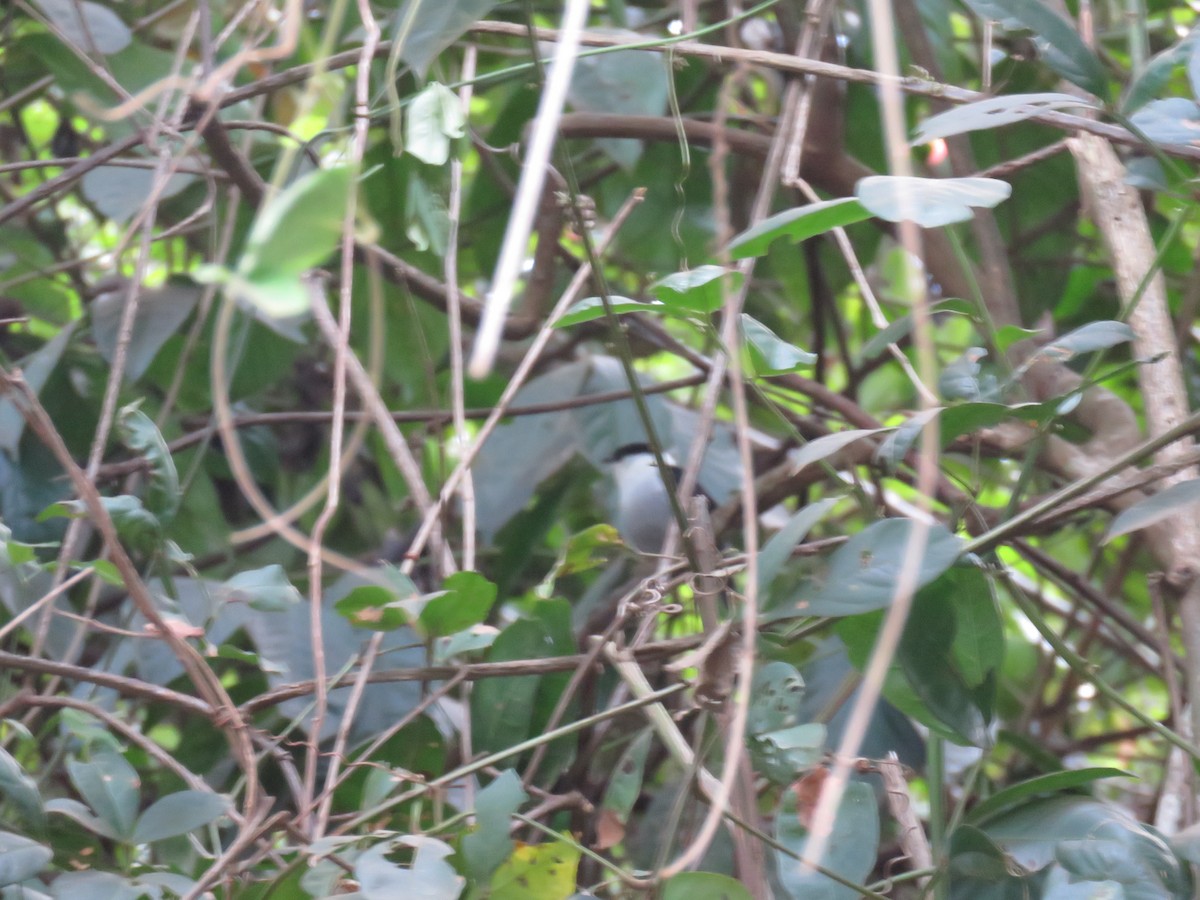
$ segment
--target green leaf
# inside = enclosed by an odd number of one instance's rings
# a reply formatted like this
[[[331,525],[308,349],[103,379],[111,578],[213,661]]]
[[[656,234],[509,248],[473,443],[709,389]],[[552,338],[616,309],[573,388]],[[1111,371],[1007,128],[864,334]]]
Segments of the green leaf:
[[[1173,97],[1150,101],[1130,117],[1129,122],[1148,139],[1158,144],[1191,146],[1200,132],[1200,105],[1189,99]]]
[[[571,306],[563,315],[553,322],[552,328],[561,328],[602,318],[606,315],[602,298],[597,296],[582,299]],[[670,308],[660,301],[649,301],[645,302],[615,295],[608,298],[614,315],[620,315],[637,312],[662,314],[670,311]]]
[[[35,877],[49,865],[54,855],[51,849],[26,837],[6,831],[0,831],[0,887],[19,884]],[[19,889],[10,896],[18,897],[26,896],[26,889]]]
[[[667,59],[664,55],[636,50],[619,50],[596,55],[582,55],[576,60],[568,93],[568,102],[576,111],[632,116],[662,116],[667,110],[670,88]],[[597,138],[595,144],[626,171],[634,169],[642,153],[643,141],[625,138]],[[606,35],[640,42],[644,36],[631,30],[599,27],[593,31]]]
[[[1116,777],[1134,777],[1130,772],[1110,767],[1092,767],[1077,769],[1068,769],[1032,778],[1004,788],[973,807],[966,816],[966,820],[980,826],[1005,811],[1015,807],[1034,797],[1073,791],[1099,780]]]
[[[125,379],[132,383],[142,377],[166,341],[178,331],[190,315],[200,297],[200,289],[193,284],[169,283],[156,290],[141,289],[126,358]],[[100,294],[90,305],[91,331],[97,349],[106,362],[111,364],[115,358],[120,327],[129,294],[124,288]]]
[[[1038,0],[967,0],[969,6],[980,16],[1003,24],[1006,29],[1023,28],[1033,31],[1040,54],[1050,66],[1067,79],[1103,100],[1108,99],[1108,74],[1104,67],[1084,42],[1074,27]]]
[[[405,150],[425,163],[436,166],[444,165],[449,160],[451,141],[463,137],[465,121],[461,105],[456,94],[444,85],[432,81],[406,107]]]
[[[799,710],[804,698],[805,683],[799,672],[790,663],[774,660],[760,666],[755,673],[752,681],[751,698],[746,727],[747,735],[756,736],[768,732],[791,727],[799,723]]]
[[[1191,479],[1171,486],[1125,509],[1114,518],[1104,536],[1104,544],[1119,536],[1145,528],[1158,522],[1176,515],[1200,501],[1200,479]]]
[[[72,784],[98,817],[108,825],[121,840],[128,840],[132,834],[135,826],[140,797],[139,792],[140,780],[137,773],[120,753],[103,752],[95,755],[89,763],[73,759],[67,760],[67,768]]]
[[[793,473],[797,474],[810,464],[827,458],[853,443],[885,432],[890,429],[855,429],[836,432],[813,440],[788,455],[793,467]]]
[[[511,853],[514,845],[509,833],[511,817],[528,798],[519,778],[512,769],[503,772],[478,794],[475,813],[476,824],[474,830],[462,836],[460,852],[465,860],[468,873],[477,883],[486,882]]]
[[[120,495],[113,497],[101,497],[101,504],[111,519],[123,544],[138,553],[153,554],[162,548],[162,527],[157,517],[144,507],[140,498],[129,495]],[[89,514],[86,504],[78,499],[53,503],[39,516],[39,520],[62,516],[74,518],[86,518]]]
[[[773,241],[785,236],[795,243],[806,240],[839,227],[843,227],[869,218],[871,213],[855,198],[839,198],[834,200],[822,201],[782,212],[768,218],[733,238],[729,247],[732,257],[738,259],[765,255]]]
[[[395,28],[392,39],[398,39],[405,22],[411,17],[412,23],[404,38],[400,56],[422,79],[436,56],[456,41],[473,23],[486,16],[499,0],[407,0],[394,16]]]
[[[445,580],[445,592],[431,598],[423,607],[418,618],[418,624],[425,636],[438,637],[453,634],[485,621],[497,597],[497,586],[476,572],[464,571],[450,576]]]
[[[164,524],[170,524],[178,510],[181,498],[180,484],[174,461],[164,438],[152,420],[138,409],[137,403],[121,408],[118,414],[118,427],[123,441],[128,448],[142,456],[150,463],[150,473],[145,500],[146,507]]]
[[[772,583],[786,564],[795,548],[807,534],[828,512],[841,498],[833,497],[823,499],[803,507],[790,517],[787,523],[767,541],[760,551],[758,563],[758,583],[760,591],[765,591]]]
[[[132,32],[112,9],[90,0],[34,0],[36,5],[79,53],[86,55],[91,52],[91,47],[105,56],[115,54],[126,48],[132,42]]]
[[[664,900],[752,900],[752,895],[741,883],[726,875],[712,872],[683,872],[672,877],[662,884],[660,897]]]
[[[624,750],[609,778],[602,803],[602,808],[614,815],[621,824],[625,824],[642,792],[645,765],[654,735],[650,729],[643,729]]]
[[[839,804],[831,833],[819,864],[852,882],[861,884],[874,867],[879,838],[878,808],[873,789],[868,784],[853,782],[848,784]],[[858,897],[858,893],[803,865],[800,860],[776,850],[774,854],[780,884],[792,900],[851,900]],[[808,830],[798,821],[793,798],[785,794],[776,812],[775,838],[780,844],[797,856],[803,857],[808,840]]]
[[[139,818],[131,839],[132,843],[148,843],[182,835],[211,823],[229,811],[230,803],[226,798],[213,793],[191,790],[183,790],[164,796],[152,804]]]
[[[953,612],[956,626],[952,653],[954,663],[969,688],[977,688],[1002,665],[1006,647],[1003,623],[990,582],[981,570],[972,565],[949,569],[935,584],[944,582],[953,600]]]
[[[334,604],[334,609],[355,627],[379,631],[391,631],[406,625],[410,618],[409,612],[402,604],[404,598],[400,598],[390,589],[377,585],[363,585],[352,589],[349,593]]]
[[[667,306],[687,314],[695,312],[708,313],[720,309],[723,303],[722,279],[728,276],[728,284],[733,290],[739,286],[743,278],[740,272],[731,271],[717,265],[705,265],[698,268],[672,274],[650,285],[649,292]]]
[[[71,323],[60,330],[56,335],[37,350],[22,358],[18,366],[30,390],[38,396],[54,371],[74,332],[77,323]],[[8,392],[0,394],[0,448],[13,460],[20,459],[18,450],[25,427],[25,421]]]
[[[303,601],[302,595],[291,583],[284,569],[279,564],[272,564],[259,569],[245,571],[232,576],[221,585],[218,591],[225,602],[245,603],[255,609],[265,612],[273,612],[287,609]]]
[[[269,320],[304,314],[308,308],[308,292],[299,280],[303,274],[326,260],[336,247],[343,230],[347,204],[353,183],[350,167],[342,166],[311,171],[268,200],[259,211],[236,271],[237,279],[233,284],[247,301]]]
[[[768,328],[744,312],[741,317],[742,333],[748,345],[756,373],[760,375],[772,375],[793,372],[800,368],[810,366],[818,360],[816,355],[801,349],[781,339]]]
[[[85,804],[70,798],[54,798],[45,802],[45,809],[47,813],[55,813],[66,816],[93,833],[110,840],[119,842],[127,838],[122,835],[105,820],[95,815]]]
[[[1078,97],[1062,93],[1033,93],[999,96],[961,105],[929,117],[917,127],[912,143],[919,144],[967,132],[994,128],[1022,121],[1045,112],[1073,108],[1100,109],[1097,105]]]
[[[918,524],[909,518],[889,518],[877,522],[857,534],[833,553],[825,579],[825,586],[812,599],[801,597],[798,601],[799,612],[804,615],[825,616],[849,615],[887,607],[892,601],[901,569],[913,550],[910,540]],[[915,588],[919,588],[932,581],[954,564],[961,551],[962,541],[938,522],[928,526]]]
[[[8,751],[0,748],[0,792],[13,806],[32,829],[40,832],[45,829],[46,821],[42,797],[35,781],[25,773],[16,760]]]
[[[1044,346],[1039,352],[1057,359],[1066,361],[1080,354],[1108,348],[1135,339],[1135,333],[1129,325],[1123,322],[1109,320],[1089,323],[1076,329]]]
[[[972,207],[993,208],[1011,195],[1012,188],[1009,183],[996,179],[976,177],[939,179],[904,176],[867,176],[857,183],[855,193],[862,205],[874,215],[891,222],[910,220],[925,228],[933,228],[968,220],[973,217]]]
[[[476,684],[471,695],[473,742],[476,750],[486,752],[507,748],[529,737],[541,678],[536,674],[488,679]],[[504,629],[492,645],[488,658],[492,662],[512,660],[546,658],[549,641],[545,627],[539,622],[528,619],[519,619]]]
[[[826,755],[827,730],[825,724],[810,722],[763,733],[750,741],[748,749],[755,769],[777,785],[788,785],[794,782],[801,774],[822,762]]]

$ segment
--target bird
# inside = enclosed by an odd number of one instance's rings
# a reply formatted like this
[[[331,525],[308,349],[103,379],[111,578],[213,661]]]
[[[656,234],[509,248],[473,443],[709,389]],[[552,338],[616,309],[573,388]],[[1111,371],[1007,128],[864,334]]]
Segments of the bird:
[[[631,443],[620,446],[608,459],[608,467],[616,488],[613,523],[625,543],[642,553],[657,553],[662,549],[667,531],[674,518],[673,508],[664,477],[652,448],[647,443]],[[669,453],[663,452],[662,461],[669,467],[672,485],[677,488],[683,473]]]

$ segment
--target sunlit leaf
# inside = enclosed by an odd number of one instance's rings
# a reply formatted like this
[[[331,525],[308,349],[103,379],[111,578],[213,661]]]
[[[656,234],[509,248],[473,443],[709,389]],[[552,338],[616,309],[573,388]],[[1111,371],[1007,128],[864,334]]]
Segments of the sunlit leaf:
[[[1075,108],[1097,109],[1096,105],[1086,100],[1065,93],[1034,93],[1029,94],[1003,95],[961,105],[934,115],[925,120],[917,127],[912,143],[919,144],[962,133],[998,127],[1022,121],[1048,111]]]
[[[444,85],[434,82],[426,86],[406,107],[406,122],[404,132],[405,150],[427,164],[437,166],[445,164],[449,158],[452,141],[461,138],[464,133],[465,118],[457,95]]]
[[[429,636],[445,636],[465,629],[484,621],[497,598],[497,586],[477,572],[462,571],[447,577],[444,584],[445,591],[429,600],[421,610],[418,620],[421,632]]]
[[[996,179],[976,177],[939,179],[904,176],[868,176],[857,183],[855,193],[861,204],[873,214],[887,221],[896,222],[910,220],[925,228],[933,228],[968,220],[974,216],[973,207],[992,208],[1010,196],[1013,189],[1009,183]]]

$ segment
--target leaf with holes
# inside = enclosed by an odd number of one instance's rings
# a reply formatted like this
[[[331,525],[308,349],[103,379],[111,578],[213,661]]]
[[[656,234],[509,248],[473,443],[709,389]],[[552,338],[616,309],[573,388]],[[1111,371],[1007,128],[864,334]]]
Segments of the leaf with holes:
[[[933,140],[968,132],[994,128],[1022,121],[1048,111],[1076,108],[1098,109],[1096,105],[1078,97],[1062,93],[1044,93],[1009,95],[989,98],[950,109],[932,116],[919,125],[912,140],[912,144],[922,144]]]

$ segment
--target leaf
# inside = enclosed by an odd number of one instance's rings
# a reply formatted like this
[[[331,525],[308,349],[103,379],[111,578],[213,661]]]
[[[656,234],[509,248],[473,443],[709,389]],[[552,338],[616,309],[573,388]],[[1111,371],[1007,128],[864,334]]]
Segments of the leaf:
[[[260,210],[249,235],[233,284],[256,310],[268,319],[280,319],[305,313],[308,309],[308,293],[299,280],[305,272],[321,263],[333,252],[342,233],[347,203],[352,185],[352,171],[347,165],[308,172],[269,200]]]
[[[393,900],[400,897],[410,897],[422,900],[457,900],[466,882],[445,859],[453,853],[453,848],[441,841],[422,835],[408,835],[398,838],[395,842],[415,849],[411,866],[403,867],[389,861],[385,855],[391,851],[392,842],[378,843],[362,853],[355,862],[354,873],[364,900]]]
[[[1006,787],[974,806],[967,814],[966,821],[980,826],[1005,811],[1015,807],[1033,797],[1072,791],[1102,779],[1117,777],[1134,777],[1130,772],[1110,767],[1092,767],[1079,769],[1068,769],[1036,777]]]
[[[548,898],[569,897],[575,888],[580,852],[573,844],[561,840],[537,845],[518,844],[512,855],[499,869],[491,880],[489,900],[530,900],[534,898]]]
[[[1048,111],[1075,108],[1100,109],[1097,105],[1078,97],[1063,93],[1046,93],[1003,95],[961,105],[929,117],[917,127],[912,143],[919,144],[967,132],[990,129],[1022,121]]]
[[[1108,320],[1089,323],[1076,329],[1046,345],[1039,352],[1057,359],[1065,361],[1079,354],[1108,348],[1134,339],[1135,334],[1132,328],[1126,323]]]
[[[21,371],[26,383],[35,396],[39,395],[56,367],[76,327],[76,322],[62,328],[53,338],[21,360],[18,367]],[[0,448],[13,460],[20,459],[18,449],[25,426],[25,420],[6,391],[0,395]]]
[[[403,25],[410,16],[410,11],[415,4],[411,27],[405,35],[400,55],[422,79],[436,56],[451,45],[477,21],[487,15],[499,0],[407,0],[395,15],[396,30],[393,35],[394,39],[399,37]]]
[[[67,760],[67,768],[72,784],[98,817],[107,824],[120,839],[127,840],[132,834],[137,817],[140,781],[136,772],[121,754],[111,752],[103,752],[95,755],[89,763],[73,759]]]
[[[663,883],[660,894],[661,900],[752,900],[752,895],[741,883],[726,875],[712,872],[683,872],[672,877]]]
[[[847,785],[839,804],[831,833],[819,864],[853,883],[862,883],[874,866],[879,839],[879,819],[874,791],[868,784],[852,782]],[[774,854],[779,882],[788,896],[796,900],[851,900],[860,896],[857,891],[833,881],[824,875],[803,865],[800,860],[776,850]],[[784,795],[776,812],[775,838],[790,853],[803,857],[808,841],[808,831],[799,821],[791,795]]]
[[[811,769],[823,761],[826,755],[827,729],[823,723],[810,722],[763,733],[749,742],[749,751],[755,769],[775,784],[786,785],[792,783],[801,773]]]
[[[969,6],[982,17],[1003,23],[1010,31],[1014,25],[1031,30],[1042,56],[1048,64],[1068,80],[1103,100],[1108,99],[1108,74],[1104,67],[1083,41],[1074,27],[1038,0],[967,0]]]
[[[629,116],[661,116],[666,112],[669,96],[669,76],[666,59],[662,54],[633,50],[621,50],[598,55],[581,56],[576,60],[568,93],[568,100],[575,110]],[[600,138],[595,142],[604,152],[625,170],[633,169],[642,154],[642,142],[634,139]],[[596,33],[638,41],[644,36],[625,29],[597,28]]]
[[[583,299],[575,303],[553,322],[552,328],[561,328],[602,318],[606,315],[603,299],[597,296]],[[636,312],[653,313],[666,313],[670,308],[660,301],[650,301],[644,302],[615,295],[608,298],[614,315],[619,315]]]
[[[451,142],[464,136],[465,118],[457,95],[444,85],[434,82],[426,86],[412,101],[406,109],[405,150],[428,165],[443,166],[449,158]]]
[[[812,598],[799,598],[798,605],[800,614],[819,616],[851,615],[885,607],[892,602],[900,572],[913,549],[911,539],[919,524],[908,518],[889,518],[877,522],[855,535],[833,553],[825,579],[825,586]],[[928,526],[915,588],[919,588],[932,581],[954,564],[960,554],[962,541],[938,522]]]
[[[70,43],[85,54],[90,53],[92,47],[101,54],[109,55],[117,53],[129,46],[132,39],[131,31],[116,13],[107,7],[89,0],[33,0],[38,7]]]
[[[45,829],[46,821],[42,797],[35,781],[23,771],[16,759],[6,750],[0,747],[0,791],[6,800],[10,801],[28,825],[39,833]]]
[[[642,792],[645,765],[654,735],[650,729],[643,729],[622,753],[608,780],[601,807],[612,814],[622,826],[627,822]]]
[[[1171,144],[1190,145],[1200,138],[1200,105],[1189,99],[1175,97],[1155,100],[1146,104],[1130,117],[1130,123],[1143,133],[1146,138],[1160,144]]]
[[[169,524],[177,513],[181,498],[180,484],[177,471],[167,443],[153,421],[134,404],[122,408],[118,413],[118,427],[123,441],[128,448],[146,459],[150,465],[150,474],[146,492],[145,505],[163,524]]]
[[[129,495],[119,495],[114,497],[100,497],[102,506],[112,520],[121,541],[136,552],[150,555],[162,550],[162,526],[156,516],[146,509],[139,498]],[[75,518],[86,518],[91,514],[82,500],[68,500],[52,504],[39,516],[42,520],[59,516]]]
[[[101,166],[86,173],[80,183],[83,193],[102,215],[117,224],[125,224],[145,205],[158,177],[153,170],[147,169],[111,166]],[[180,193],[196,181],[197,175],[178,173],[169,177],[158,195],[159,200],[165,200]]]
[[[409,613],[400,603],[401,599],[390,589],[377,585],[362,585],[351,590],[347,595],[336,602],[334,606],[335,610],[356,628],[362,628],[378,631],[391,631],[408,624],[410,617]]]
[[[475,813],[476,823],[474,830],[462,836],[460,852],[466,863],[468,874],[478,883],[486,882],[500,865],[510,856],[514,845],[509,833],[511,817],[528,798],[519,778],[512,769],[504,771],[478,794]]]
[[[192,790],[182,790],[163,797],[156,801],[139,817],[131,839],[132,843],[148,843],[182,835],[211,823],[229,811],[231,805],[227,799],[217,794]]]
[[[975,177],[938,179],[903,176],[868,176],[857,183],[855,193],[861,204],[873,214],[889,222],[912,221],[925,228],[932,228],[972,219],[972,207],[992,208],[1010,196],[1013,189],[1009,183],[996,179]]]
[[[120,841],[125,838],[104,820],[93,813],[85,803],[69,798],[54,798],[45,802],[45,809],[47,813],[55,813],[66,816],[90,831],[100,836],[113,841]]]
[[[1119,536],[1142,529],[1176,515],[1200,501],[1200,479],[1191,479],[1171,486],[1125,509],[1114,518],[1105,534],[1103,542],[1107,543]]]
[[[761,665],[754,674],[751,691],[751,698],[746,727],[747,734],[755,737],[765,733],[791,727],[799,723],[799,710],[804,698],[804,681],[799,672],[790,664],[779,660],[774,660]]]
[[[705,265],[697,268],[671,274],[649,286],[649,292],[667,306],[687,314],[694,312],[708,313],[720,309],[723,303],[722,279],[728,276],[728,285],[736,288],[743,279],[742,274],[716,265]]]
[[[290,608],[302,602],[303,598],[297,588],[291,584],[284,569],[279,564],[272,564],[259,569],[245,571],[228,578],[217,590],[225,602],[245,603],[257,610],[269,612]]]
[[[200,290],[191,284],[169,283],[160,288],[151,290],[143,288],[139,297],[126,358],[125,379],[132,383],[141,378],[167,340],[176,333],[191,314],[200,296]],[[98,295],[90,307],[92,337],[101,355],[110,365],[115,358],[119,331],[129,293],[123,288]]]
[[[26,837],[6,831],[0,831],[0,886],[17,885],[36,876],[47,867],[53,858],[53,850]],[[23,896],[26,892],[22,890],[12,896]]]
[[[954,568],[943,574],[939,582],[947,580],[954,600],[953,612],[956,624],[952,655],[955,666],[962,675],[968,687],[976,688],[983,684],[990,674],[999,669],[1003,661],[1006,647],[1003,623],[991,585],[986,576],[975,566]]]
[[[732,257],[738,259],[764,255],[774,241],[781,237],[786,237],[795,242],[803,241],[838,227],[843,227],[869,218],[871,214],[859,201],[852,198],[839,198],[834,200],[822,201],[781,212],[762,221],[733,238],[729,246]]]
[[[433,637],[445,636],[461,631],[484,621],[497,598],[497,586],[476,572],[464,571],[450,576],[445,580],[445,592],[429,600],[420,612],[418,624],[424,634]]]
[[[760,375],[772,375],[793,372],[800,368],[809,366],[816,362],[818,357],[814,354],[799,348],[781,339],[763,324],[744,312],[741,316],[742,334],[749,346],[756,373]]]
[[[825,459],[841,450],[847,446],[860,440],[880,434],[889,429],[856,429],[837,432],[812,440],[799,449],[789,453],[789,459],[793,467],[793,474],[797,474],[810,464]]]
[[[787,523],[769,539],[759,552],[758,567],[758,583],[760,591],[765,591],[772,583],[786,564],[795,548],[807,534],[828,512],[841,498],[833,497],[823,499],[803,507],[790,517]]]
[[[471,694],[473,742],[477,750],[487,752],[505,749],[529,737],[540,680],[536,674],[488,679],[476,684]],[[541,623],[528,619],[518,619],[503,630],[492,645],[488,658],[490,662],[546,658],[549,644],[547,633]]]

